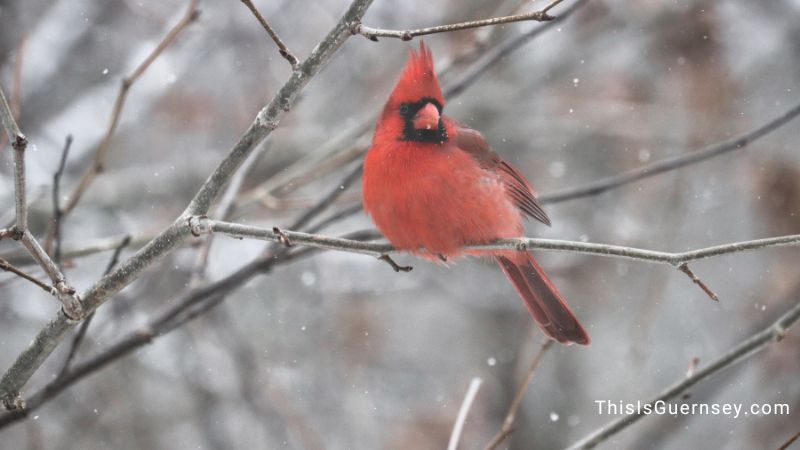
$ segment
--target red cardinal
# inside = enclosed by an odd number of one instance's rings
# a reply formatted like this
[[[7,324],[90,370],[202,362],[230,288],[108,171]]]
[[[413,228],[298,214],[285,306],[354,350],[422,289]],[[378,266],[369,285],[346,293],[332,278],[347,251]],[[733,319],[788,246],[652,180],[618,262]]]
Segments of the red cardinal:
[[[411,51],[409,60],[377,123],[372,146],[365,159],[363,181],[364,208],[380,230],[397,249],[408,251],[427,258],[445,260],[463,255],[467,245],[487,243],[500,238],[518,237],[524,234],[523,220],[527,215],[549,225],[550,220],[537,201],[530,184],[523,175],[494,152],[481,134],[443,115],[444,100],[434,68],[431,52],[421,42],[419,53]],[[590,338],[573,313],[530,253],[514,251],[469,251],[465,253],[493,257],[516,288],[532,316],[546,335],[562,343],[589,344]]]

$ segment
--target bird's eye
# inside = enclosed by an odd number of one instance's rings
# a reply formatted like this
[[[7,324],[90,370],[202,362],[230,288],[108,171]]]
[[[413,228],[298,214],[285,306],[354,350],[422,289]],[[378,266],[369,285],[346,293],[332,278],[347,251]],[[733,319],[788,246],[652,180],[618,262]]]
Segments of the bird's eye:
[[[402,104],[400,108],[400,114],[403,115],[404,115],[408,114],[409,110],[409,106],[405,104]]]

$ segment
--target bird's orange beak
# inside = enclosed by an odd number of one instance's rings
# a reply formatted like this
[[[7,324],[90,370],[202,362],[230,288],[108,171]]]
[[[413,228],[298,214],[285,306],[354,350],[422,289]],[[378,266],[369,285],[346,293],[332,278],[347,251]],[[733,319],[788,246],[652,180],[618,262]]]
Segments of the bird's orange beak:
[[[420,109],[412,119],[415,129],[420,130],[435,130],[439,128],[440,114],[436,106],[432,103],[427,103],[424,107]]]

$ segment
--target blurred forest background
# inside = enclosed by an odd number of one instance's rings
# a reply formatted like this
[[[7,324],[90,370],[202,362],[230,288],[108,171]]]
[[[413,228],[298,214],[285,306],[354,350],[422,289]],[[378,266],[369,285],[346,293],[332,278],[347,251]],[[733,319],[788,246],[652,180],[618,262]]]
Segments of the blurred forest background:
[[[470,379],[484,379],[463,431],[460,448],[482,448],[495,434],[523,374],[544,339],[495,265],[467,259],[447,269],[400,254],[394,259],[415,269],[400,275],[372,257],[326,251],[294,259],[250,280],[216,308],[76,384],[25,420],[0,430],[1,447],[42,449],[139,448],[444,449]],[[589,0],[572,15],[504,57],[447,104],[447,114],[483,132],[497,151],[527,175],[544,195],[702,148],[764,124],[800,101],[800,1],[749,2],[738,0],[623,1]],[[773,321],[800,298],[796,246],[734,254],[693,263],[692,268],[722,299],[715,304],[682,273],[662,265],[570,253],[538,252],[538,258],[592,335],[591,347],[554,347],[545,355],[505,448],[564,448],[614,417],[598,414],[595,400],[644,401],[685,375],[694,357],[701,366]],[[292,71],[248,9],[238,0],[200,2],[201,13],[131,87],[104,169],[63,225],[64,266],[68,279],[81,292],[100,277],[120,236],[134,237],[120,257],[126,258],[179,215],[198,188]],[[16,101],[20,126],[31,142],[27,155],[31,230],[42,237],[52,217],[51,189],[67,134],[74,136],[61,185],[65,198],[85,171],[107,126],[120,84],[185,13],[188,1],[7,0],[0,3],[0,85]],[[755,238],[800,233],[800,122],[791,122],[748,148],[596,195],[546,206],[554,226],[531,225],[527,236],[616,244],[657,250],[680,251]],[[322,153],[363,147],[411,48],[419,43],[353,36],[303,92],[300,100],[267,141],[266,150],[247,172],[230,220],[265,227],[286,227],[340,182],[361,157],[328,162]],[[604,444],[604,448],[776,448],[800,429],[800,334],[793,329],[782,343],[690,390],[690,402],[788,403],[791,415],[732,418],[720,416],[648,417]],[[201,238],[167,256],[97,312],[76,362],[97,353],[147,321],[188,290],[222,278],[263,252],[264,243],[216,236],[203,271]],[[375,1],[363,23],[374,27],[407,29],[536,10],[546,4],[528,1]],[[0,273],[0,366],[4,371],[59,308],[53,297],[12,274]],[[347,0],[255,2],[294,54],[303,60],[348,7]],[[496,46],[545,24],[525,22],[425,37],[440,67],[454,65],[442,80],[451,84]],[[13,160],[7,144],[0,152],[0,227],[13,220]],[[35,375],[24,392],[31,393],[58,374],[69,347],[68,338]],[[373,227],[368,217],[359,211],[324,225],[318,232],[333,236]],[[12,240],[3,240],[0,256],[45,279]],[[361,204],[358,180],[318,220]],[[361,124],[368,124],[366,138],[338,145],[332,139]],[[550,12],[557,16],[573,2],[567,0]],[[107,250],[75,254],[103,243]]]

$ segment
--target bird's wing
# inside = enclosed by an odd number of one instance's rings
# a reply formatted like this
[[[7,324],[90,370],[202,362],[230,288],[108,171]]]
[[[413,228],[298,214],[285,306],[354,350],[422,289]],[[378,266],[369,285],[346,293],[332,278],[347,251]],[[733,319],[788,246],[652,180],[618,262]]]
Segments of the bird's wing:
[[[537,200],[529,182],[520,172],[494,152],[484,137],[477,131],[461,126],[457,130],[455,140],[457,147],[468,153],[479,162],[482,167],[500,175],[515,205],[525,214],[549,226],[551,223],[549,218]]]

